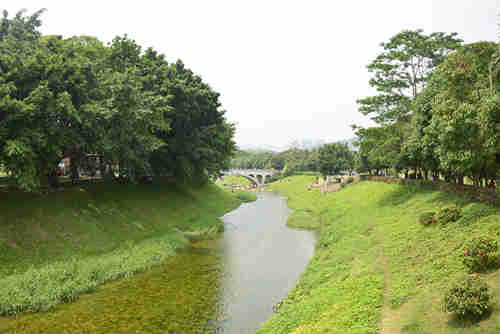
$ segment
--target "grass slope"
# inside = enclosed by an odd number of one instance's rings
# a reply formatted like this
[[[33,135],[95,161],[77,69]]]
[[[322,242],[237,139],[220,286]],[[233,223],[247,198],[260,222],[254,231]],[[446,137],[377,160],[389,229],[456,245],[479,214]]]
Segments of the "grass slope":
[[[68,188],[46,195],[40,195],[17,192],[0,192],[0,314],[14,314],[28,310],[36,311],[52,308],[57,302],[73,300],[80,293],[93,290],[100,283],[132,274],[158,264],[187,244],[184,233],[198,231],[209,233],[221,229],[221,224],[218,217],[242,203],[238,199],[212,184],[195,189],[185,186],[178,186],[162,183],[146,185],[128,185],[99,183],[72,188]]]
[[[257,198],[256,194],[253,192],[243,190],[240,188],[248,189],[252,186],[252,182],[246,178],[241,176],[235,175],[226,176],[218,181],[217,184],[219,186],[223,189],[229,192],[233,192],[236,197],[243,202],[251,202],[256,200]]]
[[[496,333],[500,332],[500,311],[498,307],[500,299],[500,271],[493,271],[484,275],[488,282],[493,300],[492,315],[475,325],[466,325],[442,311],[442,298],[450,283],[466,271],[459,258],[464,242],[475,236],[485,234],[497,237],[500,233],[500,210],[483,204],[473,203],[453,195],[416,187],[370,182],[362,182],[351,185],[337,193],[321,194],[316,190],[305,190],[314,178],[306,176],[296,176],[274,184],[270,188],[287,197],[289,207],[294,210],[289,220],[295,226],[314,228],[319,225],[320,235],[316,251],[297,285],[283,302],[277,314],[267,321],[257,333]],[[449,204],[457,204],[462,207],[463,216],[459,221],[442,226],[423,227],[418,222],[419,214],[428,211],[434,211]]]

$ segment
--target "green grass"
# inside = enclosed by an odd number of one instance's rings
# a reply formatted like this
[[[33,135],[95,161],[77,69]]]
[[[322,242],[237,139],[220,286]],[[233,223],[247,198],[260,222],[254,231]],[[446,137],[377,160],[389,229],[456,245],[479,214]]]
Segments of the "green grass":
[[[350,185],[337,193],[321,194],[315,189],[307,192],[306,187],[315,179],[310,176],[294,176],[282,182],[277,182],[269,187],[287,197],[289,207],[296,211],[289,217],[289,224],[312,228],[319,224],[319,238],[316,251],[296,287],[291,291],[277,314],[267,321],[257,333],[493,333],[500,333],[500,271],[495,270],[483,275],[488,282],[493,302],[492,314],[476,324],[465,324],[442,311],[442,299],[450,284],[467,271],[460,261],[460,256],[464,243],[475,236],[485,234],[498,238],[500,234],[500,209],[477,203],[449,194],[417,187],[373,182],[361,182]],[[436,211],[443,207],[456,204],[462,208],[462,217],[458,221],[442,225],[423,227],[417,221],[423,212]]]
[[[218,181],[217,184],[223,187],[227,188],[231,188],[231,186],[236,186],[247,187],[252,186],[252,182],[246,178],[241,176],[235,175],[228,175]]]
[[[27,310],[34,311],[52,309],[56,303],[74,300],[80,293],[90,291],[103,282],[130,275],[161,263],[178,249],[187,245],[189,233],[210,236],[221,229],[221,222],[218,217],[235,208],[242,202],[235,197],[212,184],[195,189],[187,187],[161,183],[146,185],[127,185],[100,183],[64,189],[45,195],[16,192],[0,192],[0,314],[14,314]]]
[[[242,188],[246,189],[250,189],[252,186],[252,182],[246,178],[241,176],[235,175],[229,175],[218,181],[217,184],[219,186],[223,189],[228,192],[234,193],[237,198],[243,202],[251,202],[256,200],[257,198],[256,194],[253,192],[243,190]]]

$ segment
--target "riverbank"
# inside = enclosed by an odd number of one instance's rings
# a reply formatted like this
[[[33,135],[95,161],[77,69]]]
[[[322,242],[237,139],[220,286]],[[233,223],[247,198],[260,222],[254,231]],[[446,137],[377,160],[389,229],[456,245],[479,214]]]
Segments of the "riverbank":
[[[99,284],[122,277],[126,277],[157,265],[188,245],[188,238],[192,235],[201,236],[214,234],[222,229],[222,224],[218,217],[240,205],[240,200],[212,184],[196,188],[185,185],[175,185],[163,182],[143,185],[129,185],[105,183],[90,184],[61,190],[45,195],[41,195],[18,192],[0,192],[0,314],[11,315],[26,311],[42,311],[54,308],[58,303],[72,301],[82,293],[94,290]]]
[[[268,188],[287,197],[288,206],[295,211],[289,218],[289,224],[298,227],[319,229],[319,239],[315,253],[297,285],[282,303],[277,313],[262,326],[257,334],[278,333],[438,333],[497,333],[500,328],[500,313],[498,307],[500,300],[500,271],[494,270],[482,275],[488,283],[493,306],[490,316],[473,325],[466,325],[443,311],[442,302],[450,283],[467,271],[459,258],[464,243],[475,236],[486,235],[499,238],[500,230],[500,209],[472,201],[455,195],[418,187],[365,181],[350,185],[336,193],[321,194],[317,189],[307,190],[307,186],[313,182],[313,176],[292,176],[286,182],[273,183]],[[451,204],[460,206],[463,215],[458,221],[444,225],[424,227],[417,221],[423,212],[434,211]]]

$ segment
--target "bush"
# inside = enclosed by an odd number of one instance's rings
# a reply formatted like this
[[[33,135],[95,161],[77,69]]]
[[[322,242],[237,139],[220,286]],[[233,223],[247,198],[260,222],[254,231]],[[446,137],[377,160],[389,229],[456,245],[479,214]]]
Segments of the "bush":
[[[347,177],[346,183],[349,184],[354,182],[354,178],[353,177],[349,177],[348,179]]]
[[[461,216],[460,208],[455,205],[451,205],[453,206],[448,206],[441,209],[435,216],[436,221],[441,224],[446,224],[450,222],[454,222],[458,220]]]
[[[486,236],[481,236],[471,240],[465,245],[465,249],[461,255],[463,264],[468,268],[469,272],[478,272],[483,271],[487,269],[493,265],[496,261],[496,252],[498,249],[498,245],[497,241],[493,239]]]
[[[487,284],[477,276],[465,276],[458,281],[457,281],[447,293],[444,298],[444,311],[453,313],[460,318],[469,318],[477,321],[482,316],[489,310],[489,297]]]
[[[426,212],[422,214],[421,214],[419,218],[419,223],[423,225],[424,226],[428,226],[436,222],[435,215],[435,213],[433,212]]]

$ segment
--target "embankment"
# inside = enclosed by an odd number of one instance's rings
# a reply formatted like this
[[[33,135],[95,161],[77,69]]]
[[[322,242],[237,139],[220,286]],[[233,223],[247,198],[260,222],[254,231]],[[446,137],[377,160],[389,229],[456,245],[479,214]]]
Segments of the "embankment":
[[[159,182],[146,185],[131,185],[100,183],[67,188],[45,195],[30,194],[19,192],[0,192],[0,314],[15,314],[25,311],[47,310],[62,302],[72,301],[81,293],[91,291],[98,285],[104,282],[133,274],[159,264],[189,243],[186,236],[194,235],[214,234],[223,227],[218,218],[226,212],[235,209],[242,201],[212,184],[196,188]]]
[[[481,275],[487,280],[493,305],[491,314],[480,322],[467,326],[443,311],[442,299],[450,283],[465,273],[466,269],[460,259],[464,243],[475,236],[484,235],[497,238],[500,234],[500,209],[466,199],[452,194],[421,187],[365,181],[353,184],[336,193],[322,194],[316,189],[307,191],[307,186],[314,181],[312,176],[294,176],[281,182],[275,183],[269,188],[287,197],[289,207],[295,211],[288,220],[293,226],[319,229],[319,239],[315,253],[298,284],[281,304],[277,313],[262,326],[258,334],[279,333],[498,333],[500,326],[500,312],[497,305],[500,301],[500,271],[494,270]],[[425,227],[418,223],[418,218],[423,212],[434,211],[451,204],[461,207],[462,217],[457,221],[443,225],[439,224]]]

